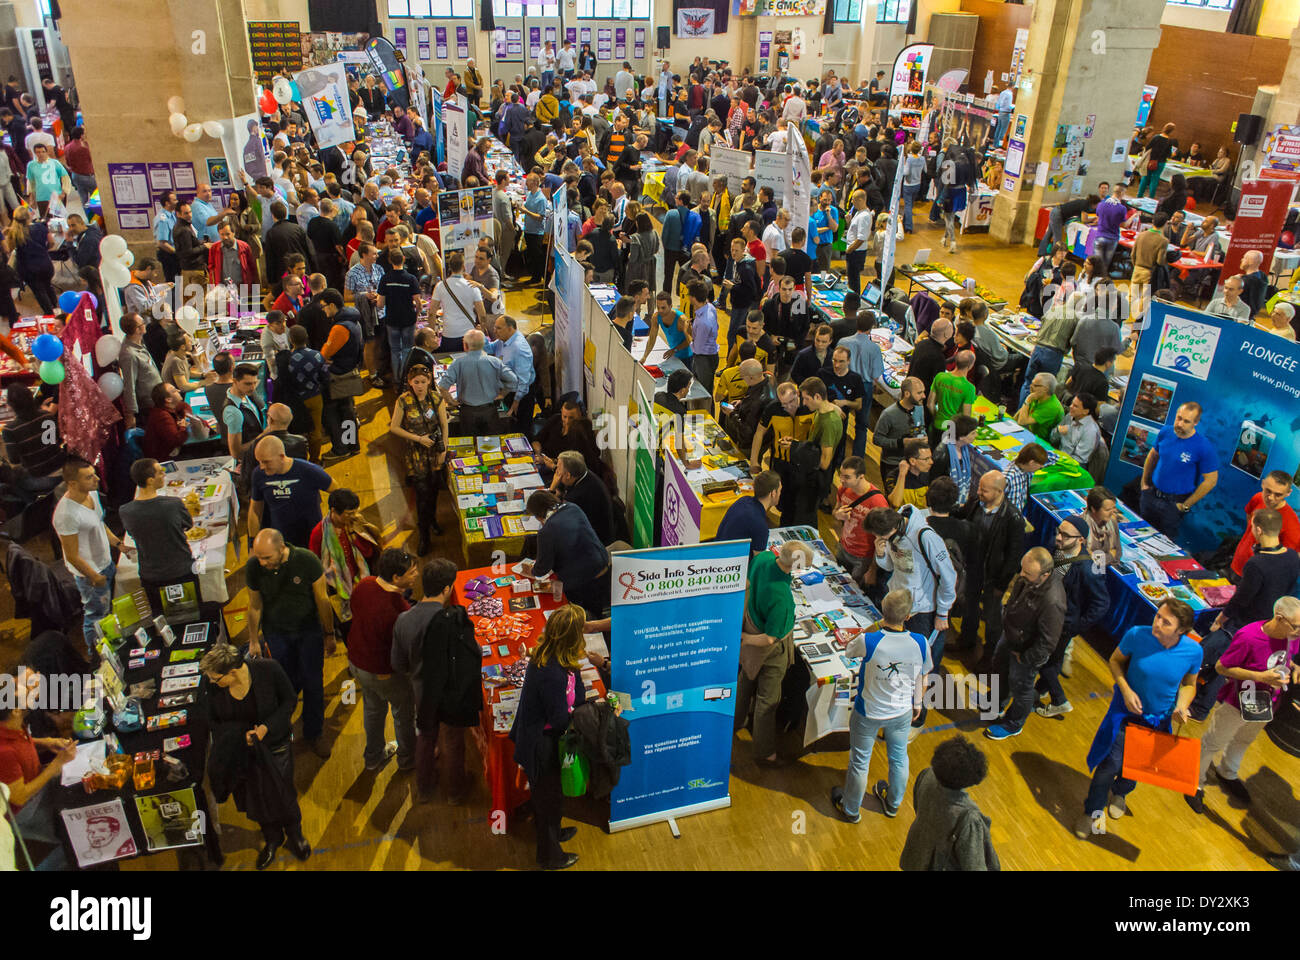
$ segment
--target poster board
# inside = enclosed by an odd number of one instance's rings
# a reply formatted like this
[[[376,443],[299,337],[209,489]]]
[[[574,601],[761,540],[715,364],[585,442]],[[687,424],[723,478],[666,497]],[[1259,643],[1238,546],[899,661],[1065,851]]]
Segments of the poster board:
[[[756,150],[754,154],[753,174],[756,181],[756,189],[768,185],[773,191],[774,197],[784,197],[788,189],[789,181],[787,154],[770,151]]]
[[[335,146],[353,140],[356,135],[351,112],[345,65],[337,61],[327,65],[308,68],[293,76],[303,97],[302,105],[319,147]]]
[[[900,128],[919,129],[923,108],[923,98],[929,66],[934,49],[933,44],[912,44],[903,48],[896,57],[891,77],[888,115],[898,119]]]
[[[555,296],[554,323],[556,375],[560,394],[573,394],[582,395],[584,359],[583,311],[586,307],[579,295],[585,292],[583,267],[566,251],[560,247],[556,253],[557,260],[550,287]]]
[[[302,34],[297,20],[274,21],[247,21],[251,60],[255,78],[265,87],[270,88],[272,76],[278,74],[288,76],[302,69]]]
[[[711,148],[710,157],[710,172],[712,176],[726,175],[728,179],[728,189],[734,193],[740,192],[742,179],[751,175],[751,157],[749,152],[716,145]]]
[[[440,237],[443,256],[453,250],[465,250],[476,246],[481,237],[494,237],[495,225],[492,210],[492,188],[487,186],[468,189],[443,191],[438,194],[438,209]]]
[[[1262,476],[1275,469],[1295,478],[1300,466],[1300,422],[1295,384],[1300,383],[1300,346],[1252,325],[1154,300],[1149,311],[1149,325],[1141,336],[1115,432],[1105,485],[1116,493],[1140,477],[1146,450],[1160,428],[1172,424],[1179,405],[1194,400],[1204,408],[1196,430],[1213,444],[1218,460],[1218,482],[1212,491],[1188,513],[1180,529],[1179,544],[1191,552],[1216,548],[1223,537],[1238,538],[1243,526],[1242,508],[1259,489]],[[1294,508],[1300,501],[1294,487],[1288,499]]]
[[[1236,216],[1233,222],[1219,283],[1239,272],[1242,256],[1249,251],[1258,250],[1263,256],[1261,268],[1265,273],[1269,271],[1277,241],[1286,219],[1295,184],[1289,180],[1274,180],[1261,179],[1243,181]]]

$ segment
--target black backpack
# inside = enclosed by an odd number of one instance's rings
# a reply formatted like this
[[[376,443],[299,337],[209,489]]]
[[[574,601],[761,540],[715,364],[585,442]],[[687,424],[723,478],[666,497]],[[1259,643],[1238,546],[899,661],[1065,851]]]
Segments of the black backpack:
[[[449,604],[438,611],[427,626],[422,639],[422,698],[418,708],[417,723],[422,730],[434,730],[439,722],[461,727],[477,725],[483,708],[483,697],[481,671],[482,652],[465,607]]]

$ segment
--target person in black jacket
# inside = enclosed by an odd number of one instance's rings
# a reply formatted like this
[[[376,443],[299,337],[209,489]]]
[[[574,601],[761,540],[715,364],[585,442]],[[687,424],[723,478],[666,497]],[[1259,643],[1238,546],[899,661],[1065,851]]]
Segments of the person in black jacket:
[[[263,243],[267,269],[267,281],[272,284],[273,294],[277,297],[283,288],[282,280],[287,268],[287,260],[290,254],[299,253],[305,258],[310,272],[316,271],[314,251],[305,231],[295,222],[287,219],[287,208],[281,200],[275,200],[270,207],[275,222],[269,229]]]
[[[534,811],[538,864],[543,869],[565,869],[577,863],[578,855],[564,852],[560,844],[576,835],[576,827],[561,828],[562,803],[561,772],[559,753],[560,736],[567,730],[574,707],[587,699],[579,665],[584,653],[584,631],[586,616],[581,607],[569,604],[556,610],[547,621],[541,639],[531,655],[510,736],[515,744],[514,759],[528,776]]]
[[[1001,471],[989,470],[980,477],[977,497],[958,512],[958,516],[970,522],[974,532],[973,549],[966,556],[966,605],[963,617],[959,649],[978,647],[979,641],[979,624],[984,622],[984,651],[996,650],[1002,635],[1002,596],[1018,569],[1025,529],[1023,517],[1005,496],[1005,476]]]
[[[1063,519],[1057,529],[1054,561],[1057,568],[1064,569],[1063,585],[1066,598],[1066,611],[1061,638],[1041,670],[1036,687],[1037,697],[1047,692],[1052,698],[1049,706],[1035,706],[1035,713],[1049,718],[1071,712],[1072,706],[1066,698],[1059,680],[1061,666],[1071,639],[1098,623],[1109,610],[1110,600],[1106,584],[1104,563],[1099,568],[1086,548],[1089,526],[1085,517],[1077,515]]]
[[[571,450],[562,452],[557,459],[556,475],[559,481],[559,490],[565,502],[576,504],[583,511],[599,541],[607,547],[615,541],[614,532],[613,511],[609,493],[604,484],[589,468],[581,452]]]
[[[724,272],[722,283],[723,290],[728,295],[729,313],[731,320],[730,329],[736,329],[749,312],[750,308],[759,301],[760,293],[759,282],[755,260],[747,253],[745,240],[741,238],[731,239],[730,250],[731,255]],[[777,357],[771,357],[770,361],[774,363]]]
[[[259,871],[271,864],[279,847],[287,840],[290,851],[302,862],[309,858],[312,848],[302,835],[300,810],[294,786],[291,740],[291,719],[298,697],[288,676],[277,662],[268,658],[248,658],[232,644],[216,642],[203,657],[199,666],[211,684],[205,703],[212,742],[207,767],[213,791],[219,803],[233,793],[237,808],[261,826],[265,843],[255,862]]]
[[[946,349],[953,336],[954,330],[952,322],[941,318],[934,321],[927,336],[920,339],[916,344],[908,368],[908,374],[921,382],[928,397],[935,376],[947,368]]]

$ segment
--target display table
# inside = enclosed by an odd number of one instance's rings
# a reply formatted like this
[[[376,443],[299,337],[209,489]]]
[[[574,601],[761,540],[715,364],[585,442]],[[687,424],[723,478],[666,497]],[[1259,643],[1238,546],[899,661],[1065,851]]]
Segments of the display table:
[[[195,559],[194,570],[198,577],[203,601],[225,603],[229,600],[225,572],[227,546],[238,516],[239,506],[232,471],[233,462],[228,455],[208,458],[163,463],[168,472],[166,484],[159,495],[183,498],[193,490],[199,494],[200,512],[194,519],[194,528],[208,531],[207,536],[189,542]],[[140,587],[137,562],[122,552],[119,557],[115,585],[119,596],[131,594]],[[127,535],[126,543],[135,545]]]
[[[737,498],[753,493],[753,483],[747,457],[738,450],[718,423],[706,414],[694,414],[683,419],[683,436],[679,438],[672,430],[663,434],[664,482],[661,546],[702,542],[714,536],[727,510]]]
[[[497,562],[498,552],[511,560],[522,556],[526,536],[540,529],[540,523],[524,511],[528,494],[545,488],[532,447],[521,433],[498,436],[448,438],[446,467],[448,487],[454,497],[462,538],[462,552],[465,566]]]
[[[1022,449],[1030,443],[1037,443],[1047,451],[1049,463],[1030,477],[1030,493],[1062,490],[1091,489],[1095,484],[1093,479],[1074,458],[1057,450],[1009,417],[999,415],[998,409],[986,397],[978,396],[972,407],[972,416],[986,420],[977,431],[972,460],[972,490],[985,471],[992,469],[1004,471],[1009,470]]]
[[[7,354],[0,352],[0,385],[6,386],[11,383],[28,383],[37,381],[40,363],[31,352],[31,347],[36,338],[43,333],[55,333],[55,319],[51,317],[32,317],[22,318],[12,325],[9,332],[9,338],[15,347],[27,357],[28,361],[27,365],[19,364]],[[66,355],[62,360],[67,361]]]
[[[1213,577],[1185,551],[1164,537],[1122,503],[1116,500],[1124,567],[1108,566],[1106,578],[1111,607],[1101,625],[1114,638],[1120,638],[1133,626],[1150,624],[1159,603],[1168,597],[1185,600],[1196,613],[1198,626],[1204,629],[1207,621],[1216,615],[1216,608],[1183,580],[1169,573],[1169,569],[1200,571],[1205,578]],[[1035,528],[1033,538],[1037,544],[1053,550],[1057,526],[1064,517],[1085,513],[1087,494],[1076,490],[1064,490],[1059,492],[1033,495],[1029,498],[1025,515]]]
[[[1024,312],[1005,312],[991,315],[986,322],[1007,349],[1026,357],[1030,356],[1037,343],[1038,334],[1041,328],[1042,320]],[[1127,386],[1128,377],[1121,373],[1109,377],[1111,387],[1110,398],[1116,401]],[[1073,357],[1068,353],[1063,359],[1057,378],[1060,383],[1067,380],[1073,368]]]
[[[793,637],[797,653],[809,671],[810,681],[806,695],[808,711],[803,740],[805,747],[830,734],[847,732],[860,658],[848,658],[843,651],[851,635],[874,628],[880,622],[880,613],[846,572],[835,561],[832,553],[812,526],[792,526],[772,530],[769,535],[769,548],[774,550],[787,541],[807,542],[814,552],[812,568],[825,578],[821,583],[803,584],[796,579],[792,581],[796,617]]]
[[[111,702],[102,679],[91,699],[103,698],[106,717],[104,738],[79,743],[102,743],[105,751],[117,751],[135,759],[155,755],[152,785],[137,790],[131,778],[120,788],[106,788],[87,793],[79,778],[64,786],[77,772],[65,767],[72,777],[51,781],[56,819],[71,863],[87,868],[168,849],[199,846],[206,839],[214,848],[217,841],[210,824],[216,812],[208,810],[203,788],[208,738],[206,707],[207,682],[200,673],[197,687],[181,693],[162,692],[164,667],[196,668],[203,653],[218,639],[225,639],[222,624],[200,621],[189,623],[172,624],[174,640],[169,647],[150,619],[140,624],[151,640],[145,650],[158,653],[138,666],[129,667],[129,651],[139,643],[133,632],[117,649],[116,656],[124,669],[120,675],[108,660],[100,668],[100,678],[110,671],[109,682],[128,692],[132,684],[155,681],[155,695],[139,698],[144,718],[184,710],[184,722],[158,729],[124,732],[115,730]],[[194,693],[193,703],[172,707],[158,703],[163,696],[183,696]],[[163,755],[176,758],[184,767],[169,779],[169,766],[160,760]]]
[[[983,300],[992,312],[1006,307],[1006,299],[982,287],[972,278],[959,275],[948,267],[930,263],[900,265],[896,268],[900,276],[908,281],[908,296],[918,287],[940,301],[949,300],[955,302],[968,298]]]
[[[500,574],[501,567],[462,570],[455,581],[456,596],[463,598],[466,582],[479,576],[494,577],[501,580],[493,596],[501,601],[504,613],[501,617],[471,616],[479,644],[490,648],[490,653],[483,656],[484,683],[484,708],[476,735],[484,765],[484,774],[491,796],[491,811],[504,811],[509,817],[529,796],[527,777],[514,760],[514,743],[509,737],[523,677],[523,671],[516,666],[517,684],[504,676],[510,666],[524,661],[541,636],[548,614],[565,603],[555,597],[549,586],[540,591],[514,592],[510,583],[517,579],[528,582],[528,578],[511,573]],[[604,698],[606,690],[595,669],[583,660],[583,678],[590,699]],[[536,609],[511,611],[511,600],[537,601]],[[499,652],[503,644],[507,651],[504,655]]]

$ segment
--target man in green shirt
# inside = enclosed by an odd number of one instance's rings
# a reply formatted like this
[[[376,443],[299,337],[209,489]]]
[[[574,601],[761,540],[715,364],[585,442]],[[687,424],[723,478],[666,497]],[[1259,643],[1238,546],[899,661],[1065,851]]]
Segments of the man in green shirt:
[[[956,353],[955,372],[941,371],[932,382],[928,404],[936,430],[943,430],[952,419],[959,415],[970,416],[977,394],[976,388],[969,378],[969,373],[975,365],[976,357],[973,351],[965,350]]]
[[[800,485],[795,524],[817,525],[816,504],[829,514],[833,509],[833,504],[828,499],[834,454],[844,433],[844,413],[828,397],[828,391],[824,381],[818,377],[809,377],[800,384],[801,401],[813,414],[813,420],[807,443],[820,448],[820,460],[811,483]]]
[[[1065,415],[1064,408],[1055,394],[1057,383],[1056,377],[1048,373],[1040,372],[1033,379],[1030,390],[1024,402],[1015,415],[1016,422],[1027,428],[1046,443],[1051,443],[1052,432]]]
[[[265,655],[262,638],[272,657],[282,666],[297,691],[303,692],[303,736],[313,751],[324,760],[331,751],[321,738],[324,719],[323,657],[335,653],[334,612],[327,596],[323,565],[310,550],[288,545],[279,531],[268,527],[259,531],[253,541],[253,560],[245,568],[249,597],[249,652],[256,657]]]
[[[753,701],[753,749],[758,766],[769,767],[780,764],[776,749],[775,716],[785,675],[793,661],[792,634],[795,612],[791,581],[792,572],[809,568],[814,560],[812,550],[805,542],[791,541],[782,544],[777,554],[765,550],[753,558],[749,569],[741,647],[735,722],[737,731],[744,726]]]

